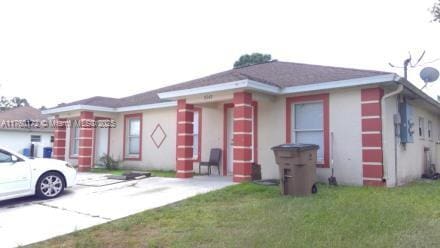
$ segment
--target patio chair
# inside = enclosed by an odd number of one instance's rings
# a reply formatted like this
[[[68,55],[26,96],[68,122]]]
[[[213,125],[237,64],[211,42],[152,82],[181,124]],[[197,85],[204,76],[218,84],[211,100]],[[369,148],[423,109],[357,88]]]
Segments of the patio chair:
[[[209,160],[208,162],[200,162],[199,165],[199,174],[201,174],[201,167],[203,166],[207,166],[208,168],[208,175],[212,174],[211,173],[211,167],[217,167],[218,173],[220,176],[220,163],[222,150],[218,148],[213,148],[212,150],[211,148]]]

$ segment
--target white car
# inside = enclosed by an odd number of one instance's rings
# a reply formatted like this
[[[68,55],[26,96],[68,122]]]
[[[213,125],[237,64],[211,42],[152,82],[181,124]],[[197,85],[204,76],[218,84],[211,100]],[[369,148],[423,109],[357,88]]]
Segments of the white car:
[[[75,184],[76,178],[76,170],[66,162],[61,160],[37,158],[31,159],[5,148],[0,147],[0,201],[3,200],[21,197],[31,195],[36,195],[41,198],[45,199],[54,198],[60,195],[66,187],[71,187]]]

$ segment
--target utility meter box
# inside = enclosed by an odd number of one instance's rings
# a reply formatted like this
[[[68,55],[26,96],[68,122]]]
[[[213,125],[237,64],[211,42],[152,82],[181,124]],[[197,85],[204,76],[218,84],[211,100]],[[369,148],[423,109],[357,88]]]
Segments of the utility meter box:
[[[399,104],[399,110],[401,119],[400,130],[400,137],[401,143],[413,143],[414,141],[414,129],[415,131],[414,124],[415,124],[413,114],[413,109],[411,105],[405,101]]]

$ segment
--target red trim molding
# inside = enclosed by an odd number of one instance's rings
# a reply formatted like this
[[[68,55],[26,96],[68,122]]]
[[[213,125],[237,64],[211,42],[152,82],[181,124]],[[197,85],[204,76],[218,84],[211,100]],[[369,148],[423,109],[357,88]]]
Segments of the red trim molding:
[[[291,106],[295,103],[300,103],[318,101],[323,101],[323,112],[324,142],[324,160],[323,164],[317,164],[317,166],[324,168],[329,168],[329,150],[330,146],[329,141],[329,99],[329,93],[325,93],[323,94],[308,95],[302,96],[298,96],[290,97],[286,98],[286,143],[292,143],[291,131],[292,125],[291,121],[292,117],[291,115],[292,111]]]
[[[82,111],[80,114],[79,142],[78,155],[78,171],[90,171],[93,165],[94,141],[95,128],[89,125],[90,121],[94,121],[94,113],[87,111]]]
[[[377,87],[375,88],[361,89],[361,112],[362,134],[362,161],[363,183],[366,186],[384,186],[387,184],[383,179],[383,155],[382,132],[382,126],[381,99],[383,95],[383,89]]]
[[[67,140],[66,139],[66,125],[62,125],[60,124],[55,128],[54,133],[53,151],[52,158],[61,160],[65,160],[65,149]],[[57,122],[66,122],[67,120],[63,118],[64,119],[59,119],[57,115]]]
[[[192,178],[194,173],[193,172],[193,128],[194,106],[191,104],[187,104],[185,99],[179,99],[177,107],[177,112],[176,153],[176,178]]]
[[[150,136],[151,140],[152,140],[156,147],[156,148],[160,148],[160,147],[163,143],[165,140],[167,136],[167,135],[159,123],[158,123],[153,131]],[[153,137],[154,137],[155,131],[156,133],[159,128],[160,130],[164,135],[163,139],[158,143],[157,142]]]
[[[124,160],[133,160],[137,161],[142,160],[142,141],[143,117],[142,113],[135,113],[133,114],[128,114],[124,115],[124,119],[123,146],[123,156]],[[131,118],[139,118],[140,120],[140,129],[139,148],[139,154],[137,157],[133,156],[127,157],[126,153],[126,149],[127,121],[127,120]]]

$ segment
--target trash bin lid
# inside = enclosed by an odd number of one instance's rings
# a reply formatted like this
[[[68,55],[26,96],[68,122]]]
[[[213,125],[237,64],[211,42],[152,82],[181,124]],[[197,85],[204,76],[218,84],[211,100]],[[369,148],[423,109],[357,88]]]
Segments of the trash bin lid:
[[[289,144],[283,144],[270,148],[273,150],[288,150],[303,151],[310,150],[319,149],[319,145],[313,144],[292,143],[291,143]]]

